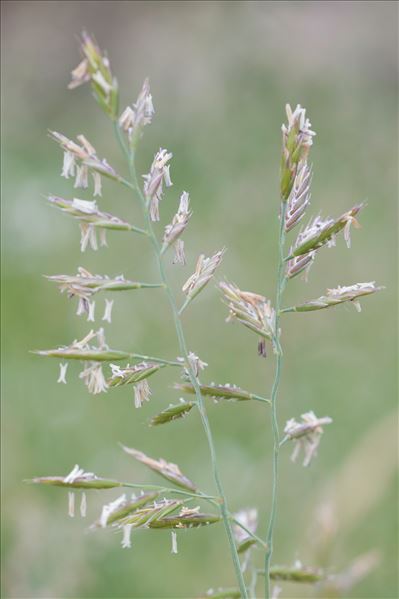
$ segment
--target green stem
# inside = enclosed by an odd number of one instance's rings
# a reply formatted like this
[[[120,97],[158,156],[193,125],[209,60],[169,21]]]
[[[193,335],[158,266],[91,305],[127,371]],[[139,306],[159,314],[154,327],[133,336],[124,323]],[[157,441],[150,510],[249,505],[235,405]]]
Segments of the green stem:
[[[273,551],[273,536],[277,507],[278,465],[280,442],[277,414],[277,398],[281,375],[282,363],[282,350],[280,342],[280,334],[279,330],[280,320],[280,310],[282,295],[286,281],[284,273],[284,251],[286,202],[282,202],[281,207],[279,241],[279,255],[277,277],[277,283],[275,309],[276,310],[274,339],[273,340],[276,353],[276,364],[275,375],[272,389],[271,398],[273,447],[272,503],[266,540],[267,546],[265,557],[265,598],[269,599],[270,595],[270,564]]]
[[[171,366],[181,367],[181,362],[162,359],[161,358],[153,357],[141,354],[133,353],[129,353],[129,357],[135,359],[139,359],[145,361],[154,362]]]
[[[165,286],[165,289],[173,316],[180,352],[184,358],[190,381],[194,388],[202,423],[206,436],[211,457],[213,476],[221,501],[219,507],[228,539],[232,558],[241,594],[243,599],[248,599],[247,591],[233,535],[226,497],[219,474],[216,459],[216,454],[212,435],[203,397],[201,393],[198,379],[188,358],[189,354],[186,343],[178,309],[164,267],[161,255],[161,250],[150,217],[146,200],[138,184],[134,161],[134,149],[129,153],[126,148],[118,126],[116,124],[115,129],[118,141],[128,160],[131,182],[129,186],[135,191],[140,200],[147,230],[154,250],[161,279]]]
[[[210,501],[213,505],[217,504],[219,498],[215,496],[208,495],[201,493],[193,493],[185,491],[178,489],[174,489],[159,485],[145,484],[122,482],[120,484],[121,487],[130,488],[135,488],[145,490],[155,490],[161,493],[177,494],[193,498],[202,499],[208,501]]]

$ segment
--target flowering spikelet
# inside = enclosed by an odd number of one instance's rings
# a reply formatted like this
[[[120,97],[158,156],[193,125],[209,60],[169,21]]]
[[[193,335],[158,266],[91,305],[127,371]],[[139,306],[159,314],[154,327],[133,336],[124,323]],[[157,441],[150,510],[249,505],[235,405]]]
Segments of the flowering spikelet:
[[[153,116],[155,112],[150,91],[149,80],[146,78],[136,102],[132,107],[128,105],[119,118],[119,125],[128,135],[131,146],[134,146],[136,141],[141,137],[144,126],[151,124]]]
[[[107,212],[100,211],[95,201],[88,201],[75,198],[72,200],[67,200],[63,198],[55,196],[49,196],[48,199],[51,204],[59,208],[64,212],[69,214],[78,220],[80,224],[81,235],[80,246],[83,253],[89,245],[94,250],[98,249],[97,237],[96,230],[99,229],[100,235],[100,246],[107,246],[106,237],[106,230],[127,231],[134,231],[143,234],[143,230],[132,225],[126,221]]]
[[[114,364],[110,364],[112,371],[112,376],[108,383],[110,387],[128,384],[135,384],[142,380],[147,378],[165,366],[165,364],[148,362],[144,361],[133,366],[128,365],[122,368]]]
[[[163,459],[156,460],[147,456],[141,451],[131,448],[122,445],[123,450],[128,454],[158,473],[165,478],[180,487],[195,492],[197,489],[196,485],[184,475],[182,473],[177,465],[173,463],[167,462]]]
[[[88,176],[89,170],[93,175],[95,190],[94,195],[101,195],[101,175],[116,181],[121,181],[120,177],[104,158],[102,161],[98,157],[95,149],[83,135],[76,136],[79,144],[71,140],[62,134],[55,131],[49,131],[50,137],[56,141],[64,151],[64,158],[61,176],[68,178],[75,175],[75,187],[88,188]]]
[[[101,291],[120,291],[144,288],[161,287],[161,284],[150,284],[126,280],[122,274],[112,278],[105,275],[94,275],[82,267],[78,267],[78,271],[76,275],[58,275],[46,276],[47,279],[58,284],[59,289],[61,293],[66,292],[68,298],[78,297],[79,301],[77,314],[89,313],[89,300],[95,294]],[[104,314],[103,320],[110,322],[112,303],[106,299],[106,308]]]
[[[201,394],[215,400],[230,400],[247,401],[256,398],[260,397],[256,395],[244,390],[236,385],[227,383],[223,385],[218,385],[213,383],[209,385],[200,384]],[[184,382],[183,384],[179,383],[174,384],[174,388],[187,393],[195,394],[195,390],[193,386],[190,382]]]
[[[68,346],[62,346],[56,349],[46,350],[40,350],[33,352],[40,356],[60,358],[68,360],[95,361],[100,362],[127,359],[131,354],[121,351],[109,349],[104,338],[104,329],[101,328],[97,331],[91,330],[81,341],[75,340]],[[97,340],[97,346],[90,345],[90,343],[95,337]]]
[[[294,450],[291,457],[292,461],[295,461],[302,447],[304,451],[304,455],[303,466],[307,466],[311,463],[312,458],[316,456],[322,433],[323,433],[323,425],[332,423],[332,419],[328,417],[319,418],[311,411],[301,416],[303,422],[297,422],[294,418],[287,421],[284,431],[287,439],[295,442]]]
[[[150,422],[150,426],[154,426],[166,423],[173,421],[177,419],[184,418],[188,413],[193,408],[194,404],[193,402],[187,402],[181,399],[179,404],[171,404],[165,409],[156,415],[151,418]]]
[[[72,80],[68,86],[69,89],[73,89],[85,83],[90,81],[93,93],[95,98],[103,110],[113,118],[116,118],[118,107],[118,86],[117,81],[112,74],[108,57],[102,53],[93,37],[89,36],[84,30],[81,37],[81,51],[84,58],[75,69],[71,72]]]
[[[169,246],[174,243],[175,245],[175,254],[174,263],[180,263],[185,264],[184,247],[184,242],[178,238],[183,232],[187,226],[192,213],[189,209],[189,195],[187,192],[183,192],[180,198],[179,208],[177,213],[174,216],[171,224],[166,225],[163,240],[162,253],[164,253]]]
[[[252,533],[255,533],[258,525],[258,511],[254,508],[249,508],[247,509],[241,510],[237,513],[233,517]],[[256,541],[252,536],[236,523],[233,528],[235,539],[237,543],[237,549],[238,553],[245,553]]]
[[[158,498],[159,494],[158,492],[152,492],[148,493],[142,493],[137,497],[133,494],[129,500],[124,493],[115,500],[103,506],[100,518],[93,526],[99,526],[103,528],[115,524],[120,520]]]
[[[375,286],[375,282],[366,282],[364,283],[357,283],[350,286],[339,286],[334,289],[327,289],[327,294],[316,299],[293,307],[284,309],[283,312],[304,312],[318,310],[328,308],[348,301],[352,302],[358,312],[361,312],[361,306],[358,300],[362,297],[375,293],[383,289],[383,286],[377,287]]]
[[[134,402],[136,408],[140,408],[144,402],[150,400],[151,392],[150,388],[146,379],[157,371],[165,366],[165,364],[157,363],[143,362],[132,366],[127,365],[126,367],[122,368],[114,364],[111,364],[112,376],[108,381],[108,385],[112,387],[128,384],[134,384]]]
[[[143,176],[144,180],[144,192],[148,205],[149,205],[150,217],[152,221],[159,221],[159,203],[162,199],[163,195],[163,183],[167,188],[172,185],[169,172],[170,166],[167,164],[172,157],[172,153],[168,153],[166,149],[161,148],[155,156],[149,173]]]
[[[195,271],[184,284],[182,288],[183,293],[187,296],[187,299],[191,301],[195,296],[199,294],[211,279],[222,260],[225,250],[224,248],[216,252],[212,257],[206,258],[202,253],[198,259]]]
[[[38,477],[28,481],[37,484],[70,488],[91,489],[108,489],[121,486],[120,482],[114,480],[104,479],[96,476],[94,473],[86,472],[77,465],[75,465],[71,472],[65,476],[60,476]]]
[[[200,513],[198,508],[191,509],[182,507],[180,514],[166,516],[152,520],[149,524],[149,528],[164,529],[185,529],[205,526],[219,522],[220,522],[222,516],[206,513]]]
[[[221,282],[219,286],[224,297],[225,302],[229,309],[229,315],[226,322],[236,319],[241,323],[248,328],[261,336],[262,340],[264,339],[273,340],[275,333],[275,311],[271,306],[270,302],[264,296],[250,292],[242,291],[235,285],[227,282]],[[260,342],[258,349],[260,354],[265,356],[265,352],[264,343]]]
[[[208,365],[208,364],[201,360],[197,355],[190,351],[188,355],[188,360],[191,370],[196,378],[198,378],[200,371],[205,369]]]
[[[344,237],[349,249],[350,246],[350,228],[352,224],[356,227],[360,226],[355,217],[364,206],[361,204],[356,206],[336,219],[328,218],[324,220],[317,216],[299,235],[294,248],[287,260],[299,256],[306,254],[312,251],[316,250],[325,245],[331,246],[335,245],[335,237],[340,231],[344,230]]]
[[[311,169],[306,162],[302,162],[299,166],[290,195],[288,199],[285,220],[285,231],[288,232],[294,228],[299,223],[303,217],[307,208],[310,203],[310,187],[312,176]]]
[[[302,168],[301,163],[306,162],[309,150],[313,142],[313,136],[316,134],[310,129],[311,124],[308,118],[306,118],[306,111],[298,104],[293,113],[289,104],[286,104],[286,112],[288,121],[287,125],[282,124],[283,144],[281,167],[281,179],[280,188],[283,201],[287,201],[289,197],[295,181],[298,170]]]

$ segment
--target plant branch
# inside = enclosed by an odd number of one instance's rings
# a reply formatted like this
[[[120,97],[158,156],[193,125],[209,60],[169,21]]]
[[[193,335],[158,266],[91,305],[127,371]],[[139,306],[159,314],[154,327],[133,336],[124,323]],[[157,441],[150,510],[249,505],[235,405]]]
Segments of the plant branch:
[[[173,316],[180,351],[184,358],[190,381],[194,388],[202,423],[206,436],[211,457],[213,476],[221,501],[218,506],[221,513],[229,544],[237,579],[243,599],[248,599],[247,591],[241,568],[240,562],[232,531],[226,497],[221,481],[216,461],[216,454],[212,435],[203,397],[200,390],[199,382],[188,358],[188,352],[178,308],[165,271],[161,254],[161,250],[150,217],[146,200],[138,184],[134,161],[135,157],[134,149],[127,151],[118,126],[115,122],[115,129],[118,142],[129,163],[129,170],[131,181],[128,186],[136,193],[140,201],[147,229],[154,251],[161,279],[165,286],[165,289]]]
[[[282,202],[281,206],[279,240],[279,255],[277,277],[277,283],[275,309],[276,311],[274,336],[273,341],[276,354],[276,367],[271,396],[273,444],[273,469],[272,492],[272,502],[267,534],[266,540],[267,548],[265,558],[265,598],[269,599],[270,595],[270,564],[273,551],[273,535],[276,516],[277,506],[278,466],[279,451],[280,445],[279,430],[277,416],[277,398],[281,375],[283,353],[280,341],[280,307],[283,293],[286,281],[284,273],[284,250],[286,202]]]

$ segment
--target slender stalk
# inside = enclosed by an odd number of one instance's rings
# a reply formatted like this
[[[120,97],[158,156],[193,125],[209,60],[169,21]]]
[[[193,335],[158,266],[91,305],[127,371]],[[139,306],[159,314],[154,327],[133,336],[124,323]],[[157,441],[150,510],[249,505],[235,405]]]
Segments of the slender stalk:
[[[179,489],[174,489],[160,485],[146,484],[133,483],[125,482],[121,482],[120,485],[121,487],[130,488],[135,488],[145,490],[155,490],[161,493],[165,493],[181,495],[204,500],[210,501],[213,505],[217,505],[219,498],[215,496],[208,495],[201,493],[194,493],[186,491]]]
[[[282,296],[286,281],[284,273],[284,251],[286,202],[282,202],[281,207],[279,239],[279,255],[277,277],[277,283],[275,307],[276,312],[275,323],[275,331],[273,341],[276,354],[276,366],[274,379],[271,396],[272,423],[273,441],[273,464],[272,487],[272,502],[267,534],[266,540],[267,546],[265,557],[265,598],[269,599],[270,595],[270,564],[273,551],[273,535],[276,516],[277,506],[278,468],[278,463],[280,443],[279,430],[277,416],[277,398],[281,375],[282,363],[283,357],[279,331],[280,319],[280,309]]]
[[[242,598],[248,599],[247,591],[233,535],[227,501],[216,462],[216,454],[211,430],[205,407],[205,403],[200,390],[199,382],[188,358],[189,353],[187,347],[178,308],[165,271],[162,259],[161,250],[150,217],[146,200],[138,183],[135,167],[135,157],[134,148],[130,153],[127,149],[118,126],[115,122],[114,127],[118,141],[129,163],[130,186],[139,197],[147,230],[153,247],[161,279],[165,286],[165,289],[173,316],[180,351],[185,361],[191,383],[195,391],[202,423],[206,436],[211,457],[213,477],[221,500],[219,506],[230,548],[232,558]]]

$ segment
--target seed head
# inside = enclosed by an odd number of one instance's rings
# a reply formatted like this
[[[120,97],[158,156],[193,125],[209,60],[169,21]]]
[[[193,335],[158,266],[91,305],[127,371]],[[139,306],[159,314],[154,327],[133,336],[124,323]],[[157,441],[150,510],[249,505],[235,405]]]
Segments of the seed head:
[[[56,141],[64,151],[64,155],[63,166],[61,176],[68,178],[75,175],[75,187],[88,188],[88,175],[90,171],[93,175],[94,187],[94,196],[101,195],[101,175],[117,181],[121,181],[120,177],[104,158],[102,161],[98,157],[95,149],[83,135],[76,136],[79,144],[69,139],[64,135],[54,131],[49,132],[50,137]]]
[[[214,275],[217,268],[220,264],[226,249],[223,249],[217,252],[212,257],[206,258],[202,253],[198,259],[195,272],[193,273],[185,283],[182,288],[183,293],[185,294],[190,301],[201,292]]]
[[[148,205],[149,205],[150,217],[152,221],[159,221],[159,203],[162,199],[163,195],[163,183],[166,187],[170,187],[172,184],[169,173],[170,165],[167,164],[172,157],[172,153],[168,153],[166,149],[161,148],[155,156],[149,173],[143,176],[144,180],[144,192]]]
[[[306,162],[301,162],[297,171],[292,189],[288,199],[285,220],[285,229],[287,233],[291,230],[301,221],[310,202],[310,188],[312,176],[312,172],[311,169]]]
[[[219,287],[222,292],[224,300],[229,309],[229,315],[226,322],[237,320],[251,330],[260,335],[262,339],[274,340],[275,332],[275,311],[271,306],[270,301],[261,295],[250,292],[242,291],[235,285],[227,282],[220,282]],[[263,343],[261,345],[262,355],[265,355]]]
[[[118,106],[118,86],[117,81],[112,74],[109,61],[106,55],[102,53],[94,39],[83,30],[81,38],[81,51],[84,58],[72,72],[72,80],[68,87],[69,89],[73,89],[85,83],[90,81],[94,97],[105,112],[110,115],[112,119],[116,118]]]
[[[327,308],[346,302],[352,302],[358,312],[361,312],[361,306],[359,302],[359,298],[376,293],[385,288],[381,286],[377,287],[374,282],[367,282],[363,283],[359,283],[349,286],[339,286],[334,289],[327,289],[327,294],[316,299],[285,310],[288,311],[304,312],[318,310]]]
[[[250,393],[237,386],[228,383],[224,385],[217,385],[213,383],[209,385],[200,385],[201,394],[216,400],[231,400],[246,401],[253,398],[253,394]],[[188,382],[184,382],[183,384],[179,383],[174,384],[174,388],[180,391],[191,394],[195,394],[195,390],[192,384]]]
[[[98,250],[97,236],[96,231],[99,230],[100,234],[100,246],[106,246],[106,230],[129,231],[137,230],[137,228],[120,218],[106,212],[100,211],[97,205],[96,201],[90,201],[78,199],[69,200],[56,196],[49,196],[48,200],[52,205],[69,214],[79,221],[81,232],[81,237],[80,246],[83,253],[89,245],[94,250]]]
[[[122,495],[115,500],[103,506],[101,515],[99,521],[94,524],[94,527],[100,526],[104,528],[113,524],[118,524],[118,521],[122,519],[151,502],[155,500],[159,496],[159,492],[153,492],[149,493],[142,493],[137,497],[133,494],[129,500],[125,494]]]
[[[364,205],[360,204],[353,207],[353,208],[336,219],[327,218],[323,220],[319,216],[312,220],[304,230],[300,232],[293,251],[290,255],[289,259],[309,253],[318,249],[325,245],[330,247],[335,245],[335,240],[336,236],[340,231],[344,230],[344,237],[349,249],[350,246],[350,228],[352,224],[357,227],[361,226],[355,218]]]
[[[304,452],[303,466],[308,466],[313,458],[317,455],[317,451],[323,431],[322,426],[328,424],[332,423],[332,419],[328,417],[319,418],[311,411],[301,416],[303,422],[298,422],[294,419],[287,421],[284,431],[288,440],[292,440],[296,443],[291,458],[295,462],[302,448]]]
[[[194,404],[193,402],[188,402],[181,400],[179,404],[171,404],[165,409],[156,415],[151,418],[150,423],[151,426],[154,426],[166,423],[185,417],[188,413],[193,408]]]
[[[136,142],[142,135],[144,126],[151,124],[153,116],[155,112],[150,91],[149,80],[146,78],[136,102],[133,106],[127,106],[119,118],[119,125],[128,135],[131,146],[135,146]]]
[[[313,136],[316,134],[310,129],[311,124],[308,118],[306,118],[306,110],[298,105],[293,113],[289,103],[286,108],[288,123],[282,125],[283,143],[281,166],[281,196],[283,201],[287,201],[293,188],[298,171],[303,167],[303,163],[306,163],[310,148],[313,143]]]
[[[40,350],[33,352],[41,356],[60,358],[68,360],[95,361],[100,362],[109,362],[115,360],[123,360],[129,358],[130,353],[109,349],[105,342],[104,333],[104,329],[101,328],[97,331],[91,330],[81,341],[75,340],[68,346],[62,346],[56,349],[44,350]],[[97,340],[97,346],[89,344],[95,337]]]
[[[128,454],[158,473],[165,478],[178,486],[190,491],[196,492],[197,488],[196,485],[185,476],[182,473],[176,464],[167,462],[163,459],[156,460],[147,456],[142,452],[132,448],[126,447],[122,445],[123,450]]]
[[[108,489],[122,486],[118,481],[101,478],[92,473],[86,472],[77,465],[75,465],[71,472],[65,476],[38,477],[28,481],[37,484],[63,487],[87,489]]]
[[[162,253],[164,253],[169,246],[174,243],[175,245],[175,258],[174,262],[185,264],[184,249],[184,243],[178,239],[182,233],[183,233],[187,226],[192,213],[189,209],[189,195],[187,192],[183,192],[180,198],[179,208],[177,213],[174,216],[171,224],[166,225],[163,240]]]

